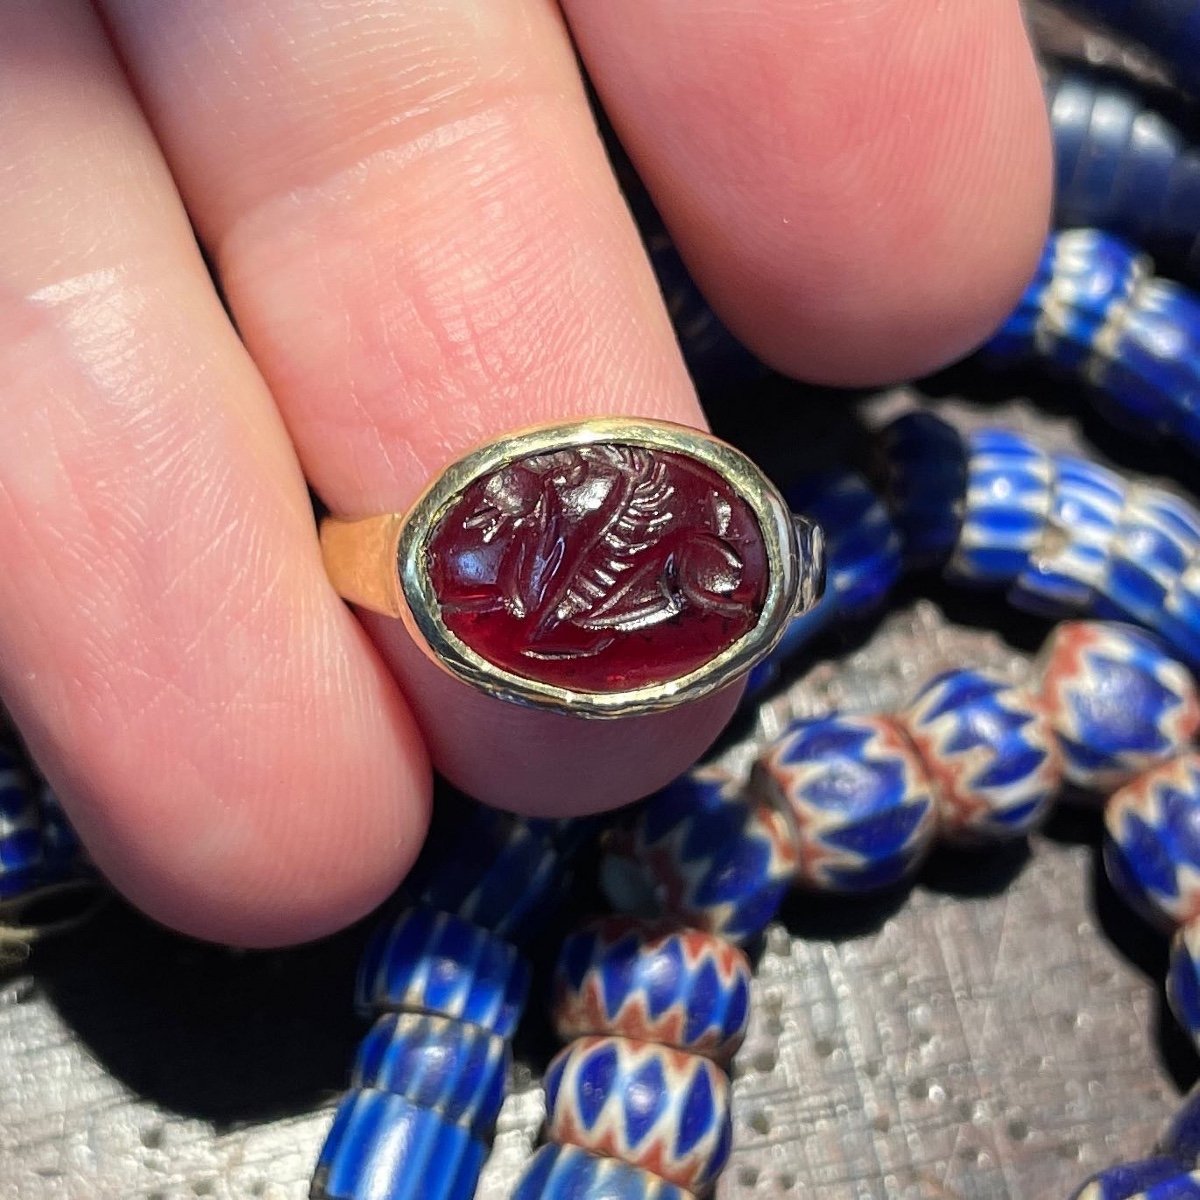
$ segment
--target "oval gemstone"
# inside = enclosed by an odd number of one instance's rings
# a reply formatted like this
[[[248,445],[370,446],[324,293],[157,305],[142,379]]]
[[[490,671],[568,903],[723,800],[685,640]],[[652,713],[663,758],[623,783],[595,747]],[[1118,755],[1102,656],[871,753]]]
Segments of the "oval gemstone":
[[[768,587],[767,553],[762,533],[750,505],[717,472],[683,454],[627,444],[599,443],[527,457],[472,482],[442,516],[426,545],[426,563],[446,627],[475,653],[513,674],[577,691],[607,692],[630,690],[678,678],[705,665],[755,627]]]

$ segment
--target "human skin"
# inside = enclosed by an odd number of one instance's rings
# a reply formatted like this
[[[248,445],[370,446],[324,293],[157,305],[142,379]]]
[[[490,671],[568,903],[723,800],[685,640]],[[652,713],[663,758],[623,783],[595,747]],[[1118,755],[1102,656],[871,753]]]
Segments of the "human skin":
[[[0,693],[103,873],[150,916],[193,935],[248,946],[280,945],[329,933],[367,912],[399,883],[420,846],[428,816],[432,763],[481,800],[522,811],[565,815],[623,804],[676,775],[708,745],[737,701],[731,692],[653,718],[593,723],[518,709],[474,693],[429,665],[392,620],[357,617],[333,594],[322,571],[305,481],[340,515],[404,510],[435,472],[482,440],[542,420],[620,413],[704,424],[650,271],[594,130],[572,43],[696,277],[725,321],[768,362],[802,379],[864,385],[918,374],[968,352],[1003,318],[1034,268],[1048,213],[1049,147],[1039,83],[1015,0],[531,0],[0,0],[0,623]],[[195,241],[198,236],[229,309],[224,308]]]

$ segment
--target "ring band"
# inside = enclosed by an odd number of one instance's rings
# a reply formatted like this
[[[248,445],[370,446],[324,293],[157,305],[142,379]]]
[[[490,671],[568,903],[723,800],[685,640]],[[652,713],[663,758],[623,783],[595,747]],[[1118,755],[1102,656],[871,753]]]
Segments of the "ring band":
[[[717,691],[749,670],[775,647],[791,618],[815,606],[824,588],[824,542],[819,526],[793,515],[766,476],[739,450],[694,429],[658,421],[617,417],[548,425],[506,436],[475,450],[445,470],[406,513],[322,521],[321,542],[327,573],[340,596],[357,605],[402,620],[427,655],[444,669],[492,696],[545,709],[591,717],[618,717],[658,711]]]

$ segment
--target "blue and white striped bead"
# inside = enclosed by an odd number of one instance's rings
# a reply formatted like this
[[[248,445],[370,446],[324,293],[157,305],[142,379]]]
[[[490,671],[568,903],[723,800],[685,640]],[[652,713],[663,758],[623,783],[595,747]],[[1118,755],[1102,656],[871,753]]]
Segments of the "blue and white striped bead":
[[[928,412],[918,410],[904,414],[889,424],[879,436],[886,500],[901,541],[904,560],[915,567],[941,563],[951,554],[958,540],[962,524],[968,478],[968,449],[964,438],[954,426]]]
[[[1146,248],[1156,259],[1170,261],[1175,273],[1200,279],[1200,236],[1195,215],[1200,211],[1200,149],[1188,143],[1180,129],[1162,113],[1149,108],[1139,92],[1097,74],[1071,69],[1049,72],[1047,97],[1055,151],[1055,222],[1061,227],[1101,227]]]
[[[400,1096],[381,1091],[357,1090],[349,1092],[339,1105],[319,1158],[310,1195],[315,1200],[472,1200],[486,1154],[486,1146],[467,1126],[455,1123]]]
[[[1019,577],[1042,542],[1050,513],[1054,473],[1050,458],[1030,439],[1009,430],[985,429],[974,432],[969,438],[970,458],[964,518],[957,545],[947,567],[947,575],[960,581],[978,584],[1009,584]]]
[[[69,822],[57,796],[48,784],[43,784],[40,793],[43,859],[43,877],[48,880],[57,880],[87,870],[88,865],[85,853],[76,833]]]
[[[1140,775],[1110,796],[1104,811],[1105,832],[1104,859],[1110,881],[1130,906],[1159,927],[1170,930],[1200,918],[1200,755],[1185,754]]]
[[[537,1151],[517,1184],[510,1200],[693,1200],[692,1195],[652,1174],[605,1156],[592,1153],[573,1145],[546,1144]]]
[[[1196,672],[1200,672],[1200,555],[1196,555],[1176,579],[1164,599],[1163,610],[1156,628],[1173,651]]]
[[[773,918],[794,876],[797,858],[785,812],[744,795],[742,787],[723,770],[702,767],[682,776],[643,804],[623,838],[618,835],[604,862],[601,885],[616,910],[648,917],[665,917],[739,942],[757,936]]]
[[[611,918],[590,925],[566,938],[561,949],[555,974],[553,1019],[557,1033],[564,1042],[585,1035],[610,1035],[657,1043],[727,1062],[741,1045],[749,1018],[751,967],[744,953],[731,943],[701,930],[655,925],[628,918]]]
[[[1042,539],[1007,595],[1017,608],[1047,616],[1087,613],[1108,573],[1110,553],[1126,497],[1125,483],[1117,474],[1097,464],[1067,455],[1054,455],[1051,460],[1054,479],[1049,517]]]
[[[901,575],[900,538],[884,505],[861,475],[848,469],[814,473],[788,492],[790,508],[816,521],[826,534],[827,592],[832,591],[839,616],[851,618],[871,612],[885,599]]]
[[[1200,1047],[1200,923],[1192,921],[1180,927],[1173,938],[1166,984],[1166,992],[1171,1009],[1180,1025]]]
[[[798,720],[757,759],[752,786],[756,794],[791,813],[798,856],[796,880],[801,885],[822,890],[853,892],[875,890],[898,882],[917,866],[930,847],[936,828],[936,806],[930,781],[915,750],[896,722],[884,716],[835,715]]]
[[[9,747],[0,745],[0,901],[24,891],[40,880],[44,859],[40,812],[27,770],[18,755]]]
[[[1192,1186],[1191,1182],[1181,1171],[1182,1163],[1164,1156],[1113,1166],[1094,1175],[1074,1193],[1072,1200],[1163,1200],[1200,1200],[1200,1191],[1178,1190],[1176,1182],[1183,1177],[1186,1186]]]
[[[1093,610],[1095,616],[1130,620],[1154,631],[1161,624],[1165,600],[1190,560],[1200,551],[1200,516],[1188,502],[1158,488],[1134,484],[1130,489],[1112,544],[1109,567]]]
[[[490,1136],[503,1101],[510,1058],[509,1042],[479,1026],[425,1014],[393,1013],[380,1016],[361,1044],[352,1073],[351,1088],[392,1092],[455,1123],[464,1124],[483,1137]]]
[[[514,947],[483,929],[451,915],[418,905],[405,910],[393,922],[380,928],[369,942],[359,967],[355,1005],[365,1016],[384,1011],[424,1012],[476,1024],[503,1038],[511,1037],[523,1008],[529,985],[529,968]]]
[[[1142,281],[1124,308],[1097,337],[1096,354],[1087,366],[1086,379],[1105,396],[1108,407],[1130,428],[1141,433],[1153,432],[1175,436],[1194,452],[1200,451],[1200,299],[1179,285],[1157,278]]]
[[[405,883],[405,893],[416,902],[451,913],[512,941],[524,940],[535,933],[557,906],[571,859],[597,829],[591,820],[557,820],[526,818],[500,811],[459,796],[440,796],[431,830],[423,851]],[[454,870],[445,869],[452,856]]]
[[[730,1084],[726,1075],[708,1059],[659,1045],[616,1037],[585,1037],[570,1044],[551,1063],[546,1074],[547,1134],[554,1142],[575,1144],[594,1153],[604,1154],[654,1174],[689,1191],[703,1191],[718,1177],[728,1158],[732,1139]]]
[[[1046,816],[1061,783],[1061,756],[1055,736],[1040,702],[1030,693],[973,670],[961,669],[943,673],[926,684],[901,720],[935,786],[940,834],[950,840],[970,843],[1020,837],[1032,830]]]
[[[1167,759],[1186,746],[1200,725],[1200,710],[1193,681],[1185,668],[1168,656],[1155,639],[1133,626],[1101,622],[1064,622],[1050,636],[1039,658],[1042,700],[1063,752],[1065,779],[1079,787],[1101,791],[1112,789]]]
[[[1099,355],[1104,335],[1125,312],[1136,287],[1151,274],[1150,260],[1119,240],[1097,230],[1083,229],[1052,234],[1047,241],[1036,275],[1010,317],[984,348],[983,353],[995,363],[1015,362],[1030,357],[1041,357],[1062,371],[1079,374]]]

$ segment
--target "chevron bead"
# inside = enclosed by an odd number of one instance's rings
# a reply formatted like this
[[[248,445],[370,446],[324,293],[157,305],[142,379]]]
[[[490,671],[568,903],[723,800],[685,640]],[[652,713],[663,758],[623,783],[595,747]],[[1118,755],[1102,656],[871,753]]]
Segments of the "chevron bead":
[[[902,415],[885,428],[879,438],[886,501],[901,540],[904,560],[915,567],[941,562],[950,555],[958,541],[968,480],[968,450],[962,435],[953,426],[928,412],[915,411]]]
[[[691,1194],[651,1174],[608,1157],[597,1155],[573,1145],[546,1144],[538,1150],[516,1186],[510,1200],[692,1200]]]
[[[737,941],[757,936],[773,917],[794,876],[797,860],[787,818],[782,810],[744,796],[742,788],[729,775],[715,768],[701,768],[681,777],[645,803],[623,838],[618,838],[605,861],[601,879],[606,893],[616,910],[647,916],[663,917]]]
[[[1072,1200],[1193,1200],[1200,1197],[1200,1192],[1170,1189],[1184,1185],[1175,1183],[1181,1179],[1181,1163],[1169,1157],[1156,1157],[1111,1167],[1094,1175],[1073,1194]]]
[[[1048,523],[1036,548],[1007,595],[1017,608],[1049,617],[1087,612],[1108,574],[1111,550],[1126,498],[1125,483],[1118,475],[1093,462],[1058,454],[1051,459],[1054,478]]]
[[[900,538],[885,507],[860,474],[846,470],[813,473],[787,494],[790,508],[820,523],[826,539],[827,591],[832,590],[840,616],[855,617],[874,610],[896,584],[901,573]]]
[[[525,1002],[530,971],[513,946],[461,919],[422,906],[415,906],[402,912],[391,924],[381,927],[371,939],[360,963],[355,1001],[360,1014],[371,1015],[383,1011],[425,1012],[477,1024],[503,1038],[511,1037]]]
[[[1106,805],[1104,859],[1109,878],[1128,903],[1157,925],[1170,930],[1200,917],[1200,754],[1186,754],[1139,776],[1112,795]]]
[[[1172,942],[1166,985],[1167,996],[1172,1011],[1180,1025],[1200,1047],[1200,925],[1192,920],[1178,929]]]
[[[936,677],[925,686],[901,720],[935,785],[940,833],[952,841],[977,842],[1019,837],[1033,829],[1045,817],[1061,783],[1062,769],[1058,744],[1042,706],[1033,695],[973,670],[952,670]]]
[[[1136,485],[1130,489],[1111,548],[1109,568],[1100,586],[1100,598],[1093,610],[1095,616],[1130,620],[1153,630],[1161,624],[1166,597],[1191,559],[1200,551],[1200,516],[1189,503],[1157,488]]]
[[[727,1062],[744,1039],[749,1013],[751,966],[743,952],[727,941],[700,930],[661,926],[626,918],[611,918],[586,927],[565,939],[556,965],[554,1015],[555,1030],[564,1042],[586,1034],[608,1034],[666,1045]]]
[[[1102,791],[1114,788],[1179,751],[1197,731],[1200,719],[1195,687],[1187,671],[1164,652],[1153,638],[1130,626],[1097,622],[1066,622],[1053,632],[1040,657],[1043,701],[1064,753],[1064,778],[1078,786]]]
[[[612,1157],[691,1191],[702,1190],[714,1181],[728,1160],[732,1136],[729,1080],[710,1060],[663,1046],[616,1037],[584,1037],[572,1043],[551,1062],[545,1078],[548,1138]]]
[[[1051,509],[1053,470],[1049,457],[1029,439],[1007,430],[985,429],[971,434],[968,479],[963,522],[957,544],[945,571],[950,578],[977,584],[1010,584],[1020,576],[1043,540]]]
[[[490,1134],[503,1101],[510,1056],[508,1041],[478,1026],[434,1016],[411,1014],[386,1014],[380,1017],[362,1042],[353,1069],[351,1088],[391,1092],[457,1123],[466,1124],[483,1137]]]
[[[486,1153],[484,1143],[468,1129],[396,1095],[372,1090],[350,1091],[339,1105],[319,1159],[310,1194],[313,1200],[472,1200]]]
[[[8,746],[0,746],[0,900],[24,891],[38,882],[41,877],[44,855],[40,813],[27,771],[16,753]]]
[[[936,827],[935,803],[931,783],[917,755],[897,723],[886,717],[834,715],[792,722],[786,733],[763,753],[756,764],[753,785],[756,792],[776,805],[787,805],[792,817],[799,857],[796,881],[806,886],[833,891],[865,891],[894,884],[915,868],[930,846]]]

